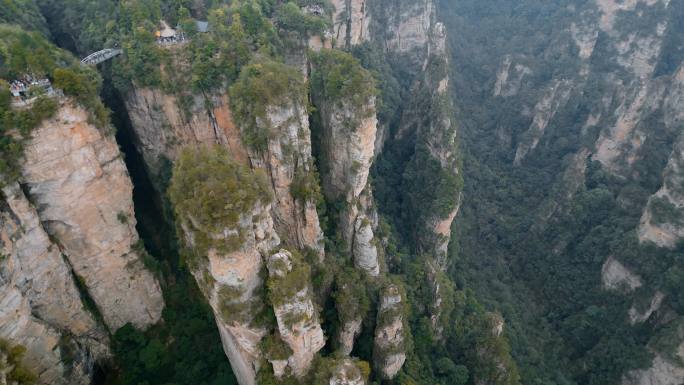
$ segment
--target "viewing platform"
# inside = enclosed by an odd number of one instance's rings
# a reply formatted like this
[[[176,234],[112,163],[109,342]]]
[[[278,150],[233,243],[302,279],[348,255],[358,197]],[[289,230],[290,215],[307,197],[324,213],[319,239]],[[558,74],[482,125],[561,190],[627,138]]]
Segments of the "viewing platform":
[[[11,104],[11,106],[17,108],[30,106],[39,96],[55,97],[59,97],[63,96],[63,91],[54,88],[48,78],[36,78],[31,75],[25,75],[21,78],[10,82],[10,91],[13,97]]]

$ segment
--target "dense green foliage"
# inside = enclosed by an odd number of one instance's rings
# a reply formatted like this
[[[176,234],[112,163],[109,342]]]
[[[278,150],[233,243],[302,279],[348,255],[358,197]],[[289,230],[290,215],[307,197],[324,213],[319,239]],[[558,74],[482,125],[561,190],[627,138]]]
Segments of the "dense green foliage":
[[[57,48],[38,32],[27,32],[17,27],[0,24],[0,175],[4,175],[9,180],[16,180],[19,176],[18,161],[23,154],[23,144],[30,136],[31,131],[45,119],[49,118],[57,111],[58,103],[54,98],[44,95],[46,90],[39,87],[28,91],[28,98],[35,99],[26,107],[12,107],[13,98],[9,89],[9,83],[28,75],[38,79],[51,79],[53,87],[62,90],[66,96],[71,96],[79,104],[89,110],[91,122],[102,128],[109,126],[109,116],[108,111],[101,102],[98,96],[101,80],[97,72],[90,69],[79,67],[73,57],[66,52]]]
[[[116,331],[113,337],[113,350],[117,370],[120,375],[111,381],[111,385],[167,385],[171,384],[202,385],[226,385],[237,384],[223,351],[211,310],[207,304],[202,301],[201,296],[191,277],[187,276],[180,279],[171,287],[165,288],[166,307],[163,314],[164,324],[156,326],[144,333],[128,325]]]
[[[22,359],[26,350],[23,346],[11,344],[7,341],[0,339],[0,372],[4,372],[7,382],[20,385],[30,385],[35,383],[37,376],[33,373],[23,366]]]
[[[237,81],[232,87],[230,91],[232,98],[232,109],[236,120],[240,127],[242,140],[249,147],[262,152],[266,150],[268,143],[278,132],[278,127],[274,127],[268,116],[269,112],[274,113],[276,108],[288,108],[301,109],[307,107],[305,83],[301,73],[295,68],[267,59],[255,61],[243,69]]]
[[[294,31],[304,36],[317,35],[323,34],[331,24],[325,13],[320,16],[310,14],[300,8],[296,2],[290,1],[281,5],[277,10],[275,14],[275,23],[281,28]]]
[[[168,193],[170,200],[173,205],[177,220],[183,228],[193,234],[194,244],[190,245],[193,255],[200,257],[206,256],[209,248],[215,248],[223,254],[239,249],[244,241],[244,232],[239,223],[241,217],[253,215],[256,205],[269,203],[271,199],[270,189],[262,172],[251,170],[235,162],[225,148],[216,146],[209,148],[185,149],[176,162]],[[226,228],[234,232],[217,239],[216,234],[225,234]]]
[[[35,30],[39,31],[45,35],[49,34],[46,22],[35,1],[31,0],[3,0],[0,4],[0,24],[12,24],[17,25],[26,30]]]
[[[349,108],[364,110],[368,104],[370,98],[376,95],[375,81],[370,72],[363,68],[357,59],[350,54],[339,50],[331,49],[322,49],[321,51],[310,55],[313,68],[311,77],[312,89],[319,93],[321,98],[329,103],[350,103]]]
[[[518,168],[512,165],[516,142],[531,124],[531,118],[518,113],[524,104],[539,97],[551,79],[576,79],[581,62],[567,32],[572,22],[596,5],[591,2],[530,0],[517,4],[505,1],[482,2],[469,0],[441,1],[444,18],[451,34],[465,38],[451,40],[454,65],[452,76],[465,150],[464,205],[456,231],[461,246],[451,252],[456,264],[451,272],[459,286],[472,288],[487,310],[498,309],[503,314],[523,383],[592,384],[616,384],[627,370],[648,366],[651,358],[646,346],[655,341],[663,325],[646,324],[628,325],[628,308],[650,300],[655,290],[668,290],[669,277],[681,277],[680,259],[671,256],[674,252],[638,244],[635,232],[648,197],[658,190],[674,136],[663,128],[661,112],[655,111],[643,124],[649,134],[639,158],[623,177],[614,176],[597,162],[589,162],[584,179],[563,174],[580,148],[595,144],[600,127],[613,123],[603,120],[596,129],[582,130],[582,124],[610,88],[610,75],[630,79],[626,70],[615,62],[609,35],[600,34],[590,62],[588,76],[582,92],[574,92],[549,124],[536,150]],[[601,288],[601,267],[609,256],[614,256],[645,280],[647,286],[629,294],[607,292]],[[512,54],[533,71],[525,78],[517,97],[491,97],[498,69],[505,54]],[[655,12],[664,12],[660,5],[641,12],[622,12],[616,18],[615,29],[621,34],[654,29]],[[662,220],[671,220],[669,208],[654,202]],[[669,292],[678,304],[682,292]],[[671,70],[672,64],[662,65],[662,75]],[[679,12],[672,8],[670,17]]]

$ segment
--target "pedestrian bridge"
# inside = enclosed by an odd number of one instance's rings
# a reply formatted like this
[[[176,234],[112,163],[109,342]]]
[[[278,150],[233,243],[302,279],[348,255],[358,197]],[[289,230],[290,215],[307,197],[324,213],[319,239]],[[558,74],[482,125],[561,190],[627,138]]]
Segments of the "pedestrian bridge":
[[[96,65],[110,59],[123,53],[123,49],[107,48],[109,49],[104,49],[96,52],[89,55],[85,58],[81,60],[81,64],[88,65]]]

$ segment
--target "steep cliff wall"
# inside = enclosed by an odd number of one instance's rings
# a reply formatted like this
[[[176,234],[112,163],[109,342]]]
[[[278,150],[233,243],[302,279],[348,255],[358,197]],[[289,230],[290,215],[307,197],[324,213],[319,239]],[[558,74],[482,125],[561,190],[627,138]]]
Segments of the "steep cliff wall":
[[[268,283],[270,300],[274,308],[279,336],[289,347],[292,353],[287,359],[285,366],[274,364],[274,369],[278,368],[275,376],[280,377],[287,371],[300,378],[307,374],[315,355],[325,344],[325,339],[318,318],[318,313],[314,305],[308,266],[299,258],[293,258],[292,254],[284,249],[268,258],[269,283]]]
[[[382,378],[387,379],[391,379],[395,377],[403,365],[406,359],[406,334],[407,332],[405,308],[405,295],[399,287],[394,284],[389,284],[383,291],[380,297],[378,312],[378,319],[375,332],[373,357],[374,355],[374,367]]]
[[[225,147],[236,161],[265,171],[270,179],[275,198],[272,207],[276,229],[285,240],[300,248],[309,247],[323,257],[323,237],[316,210],[316,196],[309,191],[316,182],[311,152],[311,142],[303,78],[293,69],[280,64],[277,70],[286,69],[281,75],[288,74],[286,80],[300,83],[280,90],[280,94],[268,102],[262,99],[263,114],[257,117],[251,106],[239,111],[236,120],[227,91],[219,91],[209,95],[204,94],[194,95],[188,106],[183,108],[178,97],[167,94],[158,89],[133,89],[126,99],[126,106],[138,141],[137,148],[142,153],[151,174],[155,176],[159,186],[161,174],[165,173],[184,147],[215,144]],[[266,82],[273,81],[274,71],[255,73],[248,70],[232,90],[239,100],[250,97],[246,93],[253,92],[257,86],[253,82]],[[271,131],[264,138],[264,143],[255,146],[254,130]],[[269,88],[278,83],[272,82]]]
[[[371,22],[370,17],[370,9],[367,0],[333,0],[331,2],[335,9],[333,16],[333,27],[332,36],[335,40],[335,48],[350,48],[369,40],[370,36],[369,26]]]
[[[681,51],[671,42],[681,40],[681,3],[669,1],[622,1],[602,0],[533,6],[529,3],[503,9],[466,0],[451,8],[454,13],[444,20],[462,41],[452,43],[452,59],[460,69],[451,73],[459,88],[453,95],[462,107],[470,165],[465,177],[471,179],[464,198],[464,226],[477,228],[462,239],[478,238],[458,252],[470,264],[495,254],[501,266],[519,266],[523,271],[511,273],[512,279],[530,288],[530,294],[522,294],[514,300],[493,299],[486,293],[495,287],[482,284],[479,294],[503,305],[513,303],[525,310],[523,302],[543,288],[548,299],[541,302],[544,310],[566,314],[549,327],[572,350],[579,345],[570,336],[588,308],[617,316],[617,320],[599,317],[622,331],[601,333],[603,341],[611,338],[625,345],[622,351],[634,357],[646,356],[649,350],[655,354],[652,368],[635,375],[633,363],[623,363],[611,373],[600,373],[598,368],[619,360],[617,354],[592,355],[599,350],[607,352],[607,343],[599,342],[576,357],[564,351],[558,356],[586,366],[580,374],[568,372],[564,375],[581,384],[599,380],[618,384],[628,371],[636,376],[622,382],[664,384],[680,380],[672,370],[662,368],[665,354],[654,338],[629,345],[628,341],[669,327],[681,311],[670,296],[681,289],[669,291],[660,281],[681,268],[668,249],[674,247],[680,235],[678,196],[681,118]],[[534,317],[511,317],[515,312],[504,312],[510,327],[524,330]],[[467,42],[491,36],[496,31],[502,39],[485,48]],[[485,281],[492,265],[482,266],[468,279]],[[487,192],[497,189],[498,179],[506,185],[508,199]],[[535,382],[544,375],[523,373],[523,383]],[[517,353],[516,360],[531,368],[533,358]],[[481,251],[483,236],[498,246]],[[486,224],[481,214],[490,210],[495,225]],[[531,9],[549,16],[543,20],[525,13]],[[605,298],[627,302],[627,306],[608,305]],[[504,233],[517,235],[512,239],[493,239]],[[579,277],[594,277],[569,288],[567,282],[579,283]],[[614,233],[598,235],[602,228],[618,229]],[[510,259],[511,247],[521,249],[516,258]],[[486,187],[481,184],[494,169],[494,175]],[[532,256],[543,244],[545,255]],[[457,26],[459,17],[464,17],[466,27]],[[525,207],[503,209],[500,204]],[[595,295],[595,288],[602,286],[604,291]],[[513,19],[510,29],[502,24]],[[514,192],[519,181],[522,191]],[[512,222],[525,223],[508,228]],[[479,30],[489,23],[492,29]],[[574,298],[565,303],[559,298]],[[546,327],[538,324],[529,330]]]
[[[353,255],[355,264],[372,276],[377,276],[380,272],[377,247],[374,243],[373,229],[375,213],[370,189],[368,185],[369,172],[374,156],[374,150],[377,128],[374,82],[370,74],[360,66],[358,62],[346,54],[339,51],[323,50],[312,61],[312,100],[319,110],[322,128],[321,137],[322,170],[321,171],[323,191],[327,198],[333,201],[344,201],[345,205],[340,214],[339,227],[342,236]],[[345,78],[349,80],[341,84],[339,82]]]
[[[57,246],[50,240],[41,223],[37,213],[18,186],[14,184],[4,188],[0,211],[0,239],[2,248],[0,263],[0,338],[27,348],[24,356],[25,368],[38,375],[38,384],[90,384],[94,362],[108,356],[108,337],[105,331],[85,308],[73,279],[71,270]]]
[[[132,186],[118,148],[113,138],[105,135],[89,123],[87,112],[65,100],[54,117],[43,122],[32,132],[32,137],[25,149],[25,159],[22,165],[23,182],[28,192],[28,197],[37,208],[40,220],[47,232],[54,240],[95,303],[105,322],[112,331],[129,322],[140,329],[159,321],[164,304],[158,282],[143,264],[141,252],[134,249],[139,240],[135,227],[132,198]]]
[[[641,242],[648,241],[652,242],[659,246],[671,248],[684,236],[684,228],[682,228],[682,208],[684,204],[684,192],[681,187],[684,180],[684,138],[681,133],[674,146],[663,175],[663,185],[649,200],[643,213],[638,231],[638,235]],[[668,128],[675,130],[684,124],[684,65],[678,71],[671,84],[663,103],[665,116],[664,121]]]
[[[255,384],[260,356],[259,343],[268,330],[256,320],[265,307],[262,272],[265,259],[270,251],[281,242],[273,227],[273,222],[270,212],[271,195],[264,174],[255,174],[245,166],[237,164],[223,147],[194,149],[189,148],[183,152],[177,161],[169,193],[171,201],[174,205],[177,220],[187,252],[187,260],[193,275],[213,310],[224,348],[237,379],[241,385]]]
[[[176,96],[168,94],[159,89],[134,87],[125,97],[126,109],[130,117],[137,141],[137,149],[143,156],[146,166],[153,177],[159,177],[167,161],[174,161],[182,148],[188,145],[208,144],[220,144],[226,146],[237,160],[248,163],[248,157],[240,138],[240,132],[234,123],[227,95],[219,95],[206,98],[202,95],[194,96],[186,113],[181,106],[180,101]],[[207,108],[209,102],[212,107]]]

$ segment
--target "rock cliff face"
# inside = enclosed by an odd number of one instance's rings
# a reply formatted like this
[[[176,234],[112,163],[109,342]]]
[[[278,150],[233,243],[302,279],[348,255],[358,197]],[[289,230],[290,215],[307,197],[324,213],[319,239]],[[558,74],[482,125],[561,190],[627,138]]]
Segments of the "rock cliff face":
[[[303,277],[304,282],[287,282],[303,278],[295,273],[303,267],[294,265],[302,262],[293,260],[292,254],[285,250],[281,250],[269,258],[268,265],[270,279],[269,286],[273,297],[273,289],[283,289],[285,285],[295,285],[295,289],[291,290],[280,298],[272,298],[280,338],[289,346],[292,352],[285,367],[274,365],[275,374],[279,377],[289,368],[290,372],[297,377],[302,377],[307,373],[312,363],[314,356],[325,344],[325,339],[318,318],[318,313],[314,305],[311,290],[311,286],[308,277]]]
[[[342,325],[341,329],[338,336],[339,349],[342,354],[347,355],[351,354],[354,346],[354,342],[357,336],[360,334],[363,320],[360,318],[347,322]]]
[[[638,232],[640,242],[650,241],[659,246],[671,248],[684,236],[684,228],[682,224],[682,219],[684,204],[684,190],[682,186],[684,179],[684,135],[680,135],[671,154],[663,176],[663,185],[649,200],[642,216]],[[684,121],[684,113],[681,108],[684,104],[684,67],[681,67],[676,78],[677,82],[672,87],[675,91],[670,93],[664,104],[669,107],[670,114],[666,114],[665,122],[673,127],[681,126]]]
[[[324,254],[323,235],[320,226],[314,197],[309,193],[301,193],[295,197],[294,189],[306,190],[313,188],[312,184],[317,183],[311,152],[311,138],[307,110],[304,105],[300,105],[296,100],[304,100],[304,98],[292,98],[282,106],[271,106],[267,108],[267,116],[263,124],[278,133],[269,138],[266,151],[261,152],[250,150],[248,151],[252,166],[265,170],[270,179],[274,191],[273,216],[277,233],[291,244],[299,248],[308,247],[316,251],[322,260]]]
[[[17,185],[9,185],[3,189],[3,199],[0,205],[0,338],[27,348],[24,358],[26,368],[39,375],[38,384],[89,384],[95,361],[108,355],[108,338],[106,333],[85,308],[75,284],[70,267],[64,259],[58,246],[51,242],[34,208]],[[66,356],[72,357],[70,363]]]
[[[344,359],[333,369],[333,373],[329,381],[329,385],[365,385],[366,383],[358,366],[350,359]]]
[[[241,216],[238,229],[225,229],[223,233],[211,235],[218,241],[228,242],[229,236],[235,232],[244,233],[244,242],[236,251],[225,253],[216,248],[208,249],[206,260],[201,261],[192,269],[192,273],[213,309],[225,352],[229,359],[234,373],[241,385],[254,385],[261,355],[259,343],[268,330],[255,322],[256,317],[263,307],[263,279],[261,275],[264,265],[264,261],[270,251],[281,242],[273,227],[273,222],[269,212],[271,206],[258,203],[250,211]],[[199,234],[195,233],[186,222],[182,225],[187,242],[192,246]]]
[[[335,9],[333,16],[333,27],[332,36],[335,40],[335,48],[350,48],[369,40],[370,34],[369,28],[370,22],[370,10],[366,0],[333,0],[331,2]]]
[[[378,313],[378,319],[375,333],[373,357],[374,357],[374,366],[382,378],[387,379],[391,379],[395,377],[403,365],[406,359],[405,344],[406,322],[403,309],[405,301],[398,286],[390,284],[383,291],[380,298]]]
[[[418,127],[419,147],[422,140],[430,157],[439,164],[442,173],[446,174],[450,178],[461,178],[457,140],[457,133],[452,113],[452,101],[448,94],[448,62],[445,48],[446,44],[446,29],[442,23],[435,23],[432,28],[428,48],[429,56],[424,66],[425,76],[425,85],[430,90],[432,99],[429,110],[430,117],[427,123]],[[458,186],[452,185],[450,193],[452,195],[451,204],[446,212],[442,210],[436,210],[435,206],[430,207],[430,212],[425,213],[424,223],[418,225],[426,227],[427,233],[418,242],[422,250],[432,254],[442,269],[446,269],[447,261],[447,248],[451,238],[451,226],[459,210],[461,202],[461,193]]]
[[[380,15],[378,19],[385,21],[384,25],[380,25],[376,28],[381,32],[375,37],[383,40],[387,51],[407,57],[414,64],[421,65],[427,56],[429,37],[435,21],[435,6],[432,0],[411,1],[401,0],[392,5],[377,11]]]
[[[233,121],[227,95],[205,97],[196,95],[185,113],[177,97],[165,93],[158,89],[134,87],[125,98],[125,103],[137,140],[137,149],[142,154],[150,174],[158,179],[169,161],[174,161],[183,147],[189,145],[199,145],[220,144],[226,146],[236,160],[247,163],[248,159],[246,151],[240,139],[240,133]]]
[[[137,146],[144,158],[151,175],[159,177],[178,156],[181,149],[187,146],[193,146],[217,144],[226,147],[235,161],[265,170],[270,179],[276,199],[272,206],[275,225],[279,234],[292,245],[312,248],[322,257],[324,252],[322,242],[323,238],[314,201],[310,198],[298,199],[293,196],[292,189],[294,181],[304,181],[312,175],[311,139],[306,106],[301,105],[299,95],[294,95],[281,106],[268,106],[267,117],[258,123],[276,130],[278,135],[270,135],[265,152],[254,151],[244,144],[240,127],[234,121],[227,92],[210,95],[197,95],[186,112],[180,107],[178,99],[157,89],[140,89],[134,88],[126,99],[126,106],[138,141]]]
[[[43,226],[59,248],[95,303],[109,329],[115,330],[129,322],[141,329],[159,321],[164,304],[159,285],[155,278],[144,266],[141,253],[135,247],[139,240],[135,227],[132,198],[132,185],[115,141],[87,123],[87,114],[83,109],[72,106],[68,101],[63,103],[54,117],[43,122],[33,131],[31,139],[25,149],[25,160],[22,166],[22,173],[29,199],[38,209],[37,213]]]
[[[643,370],[637,370],[629,372],[624,378],[622,382],[623,385],[678,385],[684,377],[684,369],[671,359],[669,359],[657,353],[650,368]],[[676,353],[676,360],[684,359],[684,344],[681,344]]]
[[[683,117],[682,81],[684,74],[680,56],[673,55],[672,38],[682,34],[676,20],[681,19],[681,3],[664,0],[595,0],[569,7],[558,27],[548,29],[559,33],[547,39],[544,56],[561,55],[563,69],[541,78],[540,73],[552,67],[528,53],[502,48],[497,58],[500,65],[490,70],[491,101],[509,116],[510,102],[521,117],[513,123],[497,123],[496,132],[503,152],[507,153],[512,164],[527,172],[540,166],[541,159],[548,159],[553,150],[566,156],[550,197],[532,227],[535,231],[561,217],[569,202],[578,202],[572,197],[595,188],[587,176],[596,169],[631,186],[648,186],[636,200],[626,190],[615,192],[617,205],[641,218],[634,232],[642,246],[650,242],[661,248],[673,248],[683,235],[681,217],[682,199],[680,195],[682,151],[681,132]],[[632,306],[624,318],[627,325],[656,320],[667,306],[668,298],[639,267],[639,258],[609,252],[602,267],[600,284],[615,295],[629,297],[649,293],[643,304]],[[623,383],[666,384],[681,381],[681,375],[673,377],[678,369],[664,364],[663,354],[654,350],[656,357],[650,370],[630,372]],[[560,254],[572,245],[564,239],[549,248]],[[565,140],[573,142],[571,146],[558,145]]]
[[[353,253],[355,265],[372,276],[378,276],[380,272],[377,248],[374,241],[373,230],[375,223],[375,212],[370,188],[368,184],[368,177],[374,154],[377,124],[375,97],[371,96],[364,100],[360,108],[354,105],[350,99],[333,100],[325,95],[319,90],[313,89],[312,94],[313,100],[320,112],[322,124],[322,152],[326,166],[322,171],[321,180],[324,192],[328,198],[334,201],[344,201],[346,205],[340,216],[340,229],[349,249]],[[323,70],[314,68],[314,72]]]

